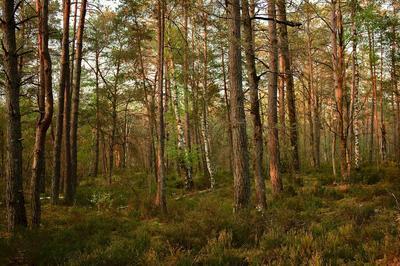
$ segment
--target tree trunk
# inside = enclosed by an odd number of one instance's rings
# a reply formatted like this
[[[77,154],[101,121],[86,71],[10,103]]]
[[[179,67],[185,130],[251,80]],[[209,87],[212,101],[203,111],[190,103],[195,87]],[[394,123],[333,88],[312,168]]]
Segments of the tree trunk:
[[[231,118],[231,114],[229,101],[227,83],[226,73],[225,60],[225,53],[223,47],[221,49],[221,55],[222,69],[223,79],[224,97],[228,124],[227,131],[228,137],[229,157],[228,156],[229,162],[230,172],[232,173],[233,172],[233,168],[232,153],[233,153],[232,148],[232,135]]]
[[[280,193],[284,189],[279,170],[279,148],[278,127],[277,104],[278,66],[278,51],[276,18],[276,13],[275,0],[270,0],[268,3],[268,13],[274,20],[268,21],[269,43],[270,47],[269,52],[269,67],[270,67],[268,91],[268,139],[269,161],[269,170],[272,186],[273,193],[276,194]]]
[[[310,28],[311,18],[309,17],[309,13],[307,13],[306,34],[307,32],[307,52],[308,74],[309,87],[310,99],[310,114],[312,121],[310,128],[311,136],[311,142],[313,165],[316,169],[320,169],[320,130],[319,107],[319,100],[317,87],[314,80],[314,66],[312,50],[313,41]]]
[[[349,133],[353,135],[352,138],[350,136],[350,144],[354,139],[354,165],[357,170],[360,165],[360,157],[359,132],[358,113],[359,109],[358,102],[358,92],[359,78],[357,58],[358,33],[357,28],[355,17],[356,11],[358,7],[358,0],[352,0],[352,8],[351,12],[352,22],[352,49],[351,66],[352,70],[351,87],[350,112],[349,117],[350,123],[350,128]],[[353,149],[348,149],[352,152]]]
[[[289,43],[287,29],[287,25],[283,24],[280,24],[280,40],[282,56],[284,61],[284,78],[286,85],[286,96],[288,112],[289,124],[289,133],[291,149],[291,156],[293,168],[296,172],[300,170],[300,163],[298,149],[298,131],[296,109],[294,87],[294,82],[291,63],[291,55],[289,47]],[[278,0],[277,4],[278,10],[278,19],[286,22],[286,6],[285,0]]]
[[[231,121],[232,133],[234,176],[234,209],[239,210],[248,206],[250,198],[250,183],[248,159],[248,148],[246,132],[246,122],[244,108],[244,94],[242,88],[241,50],[240,45],[241,36],[240,31],[241,18],[240,15],[240,0],[229,0],[227,1],[229,28],[229,70],[230,92]]]
[[[263,151],[263,138],[262,125],[260,113],[258,90],[258,77],[256,72],[254,47],[253,36],[253,30],[249,10],[249,4],[247,0],[242,0],[243,30],[244,40],[243,44],[245,51],[247,75],[250,93],[251,103],[251,112],[253,124],[253,167],[255,182],[257,204],[257,208],[264,211],[266,207],[265,184],[262,167]]]
[[[100,117],[100,107],[99,96],[100,98],[99,90],[100,90],[99,86],[100,64],[99,62],[100,52],[96,46],[95,57],[95,83],[96,105],[96,122],[95,139],[95,143],[94,152],[95,154],[92,173],[93,178],[98,176],[99,165],[100,141],[100,132],[101,128]]]
[[[46,134],[52,120],[53,111],[52,76],[51,60],[48,45],[49,38],[48,19],[48,0],[36,0],[36,10],[38,14],[38,52],[40,61],[39,72],[39,78],[40,82],[38,94],[38,98],[39,116],[36,125],[34,152],[32,168],[31,189],[31,227],[38,227],[40,224],[41,213],[40,192],[40,188],[41,182],[44,182],[45,174],[45,148]]]
[[[206,175],[209,179],[210,183],[210,188],[214,188],[215,184],[212,162],[211,162],[209,133],[208,116],[208,94],[207,96],[208,88],[208,48],[207,44],[208,38],[208,28],[207,30],[208,22],[208,15],[204,14],[204,33],[203,56],[204,61],[203,78],[202,103],[201,131],[202,133],[204,151],[205,163],[205,170],[207,171]]]
[[[397,36],[397,21],[394,19],[391,31],[392,32],[391,47],[391,85],[394,96],[393,99],[393,110],[394,132],[394,156],[398,164],[400,164],[400,97],[398,88],[397,77],[397,68],[396,62],[397,48],[397,44],[396,40]],[[397,14],[396,3],[394,0],[392,1],[393,9],[393,13],[395,17]]]
[[[384,91],[383,90],[383,78],[384,80],[383,71],[383,44],[384,42],[383,37],[381,32],[380,37],[381,42],[380,47],[380,86],[379,99],[380,111],[379,109],[380,115],[379,117],[380,121],[380,147],[381,161],[384,162],[386,161],[386,131],[384,116],[383,95]]]
[[[192,170],[191,151],[192,145],[191,145],[190,122],[189,96],[189,52],[188,29],[188,10],[190,3],[188,0],[183,0],[184,10],[184,36],[185,40],[184,47],[185,48],[183,58],[184,62],[183,63],[183,70],[184,92],[184,133],[186,152],[187,154],[185,159],[188,169],[187,168],[188,174],[188,178],[190,175],[190,180],[188,180],[188,189],[192,189],[193,184],[192,175]]]
[[[340,165],[341,175],[344,180],[347,181],[349,174],[347,144],[347,136],[345,128],[345,118],[346,116],[344,108],[345,92],[344,76],[345,78],[344,49],[343,22],[340,1],[332,0],[332,45],[332,54],[334,75],[335,87],[335,94],[336,112],[338,128],[340,158]]]
[[[58,100],[58,111],[56,128],[56,132],[53,155],[53,176],[52,181],[51,200],[52,204],[57,204],[59,199],[60,184],[61,168],[61,157],[62,137],[63,133],[64,111],[64,101],[66,88],[67,83],[68,85],[67,79],[69,79],[69,27],[70,5],[70,0],[63,0],[63,31],[62,44],[61,59],[60,80]]]
[[[191,190],[193,186],[193,182],[192,178],[191,171],[188,160],[189,155],[188,153],[188,149],[186,145],[184,133],[184,125],[183,125],[180,111],[179,96],[178,87],[173,85],[171,91],[171,95],[175,117],[177,130],[177,138],[178,158],[178,162],[177,162],[180,174],[183,176],[183,180],[185,185],[185,190]],[[174,63],[171,58],[170,65],[171,63],[171,68],[170,72],[173,79],[175,79],[174,73],[175,69]]]
[[[164,0],[158,0],[157,5],[158,29],[157,40],[158,38],[158,64],[157,68],[158,82],[157,94],[158,99],[157,103],[158,111],[158,121],[157,129],[158,133],[157,140],[157,192],[155,201],[155,205],[159,208],[161,212],[166,212],[167,210],[165,190],[165,167],[164,162],[165,140],[164,112],[164,95],[163,91],[164,70],[164,41],[165,19],[165,4]]]
[[[19,102],[20,92],[20,74],[18,70],[18,56],[16,46],[16,38],[15,31],[16,27],[15,16],[15,5],[14,0],[3,0],[2,5],[2,31],[2,39],[4,53],[3,57],[4,69],[6,76],[5,86],[7,114],[8,123],[7,124],[7,164],[6,175],[7,179],[6,190],[7,227],[10,232],[14,231],[18,226],[27,227],[27,222],[23,189],[22,164],[22,144],[21,123],[20,106]]]
[[[80,13],[80,17],[77,36],[75,55],[75,62],[72,89],[72,105],[71,128],[71,168],[73,195],[74,196],[76,190],[77,182],[77,153],[78,149],[77,145],[78,121],[79,107],[80,87],[81,71],[81,67],[83,48],[83,36],[84,32],[85,18],[87,7],[87,0],[82,0],[81,4]]]
[[[368,27],[368,33],[369,55],[369,62],[370,76],[372,83],[372,98],[371,103],[370,126],[370,130],[369,153],[369,161],[371,164],[374,158],[375,140],[374,142],[375,136],[376,113],[376,104],[377,92],[375,67],[374,58],[374,34]]]

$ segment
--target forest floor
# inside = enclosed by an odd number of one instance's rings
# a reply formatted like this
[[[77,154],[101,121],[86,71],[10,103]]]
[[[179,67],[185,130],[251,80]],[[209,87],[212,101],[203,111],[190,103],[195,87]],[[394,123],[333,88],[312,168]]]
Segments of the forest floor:
[[[400,203],[396,201],[396,197],[400,200],[400,169],[390,166],[386,166],[380,170],[368,168],[354,174],[349,184],[338,184],[328,171],[310,172],[300,176],[302,181],[291,184],[286,182],[285,191],[280,197],[272,197],[268,186],[268,209],[263,215],[254,209],[233,215],[232,208],[233,189],[231,176],[224,174],[217,175],[217,187],[214,191],[196,192],[183,196],[180,182],[170,177],[168,183],[168,214],[159,216],[152,207],[147,178],[143,175],[125,172],[114,176],[114,184],[108,185],[103,178],[82,182],[77,194],[75,205],[71,207],[50,205],[47,198],[43,200],[42,226],[39,230],[22,232],[12,239],[5,234],[5,219],[0,218],[0,265],[22,264],[29,265],[261,265],[269,264],[284,265],[340,265],[344,264],[359,265],[371,264],[400,265]],[[4,201],[0,206],[0,217],[4,217]]]

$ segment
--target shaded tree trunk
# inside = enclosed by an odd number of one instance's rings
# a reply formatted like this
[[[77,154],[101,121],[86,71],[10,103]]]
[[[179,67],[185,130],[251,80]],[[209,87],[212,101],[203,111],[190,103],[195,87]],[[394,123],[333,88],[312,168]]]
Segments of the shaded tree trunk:
[[[7,120],[8,118],[7,129],[7,152],[6,181],[6,201],[7,227],[12,233],[18,226],[27,227],[27,221],[23,189],[22,162],[22,146],[21,119],[19,99],[20,95],[20,74],[18,70],[18,57],[16,45],[16,36],[15,31],[16,27],[15,16],[15,10],[16,6],[14,0],[4,0],[2,3],[2,29],[3,57],[4,71],[6,75],[5,86],[6,106]]]
[[[56,131],[53,154],[53,170],[51,196],[51,200],[52,204],[57,204],[59,199],[60,184],[61,170],[61,157],[62,137],[63,133],[64,113],[64,102],[66,89],[66,85],[69,84],[66,79],[69,79],[69,26],[70,4],[70,0],[63,0],[63,31],[62,44],[61,59],[60,80],[58,98],[58,112],[56,124]]]
[[[83,48],[83,39],[85,22],[85,18],[87,7],[87,0],[82,0],[81,4],[79,26],[78,26],[76,46],[75,55],[75,62],[72,89],[72,104],[71,127],[71,168],[73,195],[75,194],[77,183],[77,163],[78,141],[77,137],[78,129],[79,102],[80,94],[81,67]]]
[[[99,62],[100,52],[96,46],[95,57],[95,84],[96,106],[96,121],[95,138],[94,153],[95,153],[93,165],[92,174],[93,177],[97,177],[99,168],[100,138],[101,125],[100,120],[100,104],[99,100],[100,94],[99,95],[100,90],[99,85],[100,66]]]
[[[246,124],[244,108],[244,94],[242,88],[241,50],[240,45],[241,36],[240,31],[241,18],[240,15],[240,0],[229,0],[227,3],[228,12],[229,38],[229,65],[230,97],[231,119],[234,169],[233,173],[234,177],[234,206],[235,210],[239,210],[248,206],[250,198],[250,183],[248,159],[249,158],[246,131]]]
[[[52,68],[48,45],[49,40],[48,17],[48,0],[36,0],[36,10],[38,14],[38,52],[40,61],[39,72],[39,78],[40,82],[38,94],[38,98],[39,116],[36,125],[35,142],[32,168],[31,189],[31,227],[37,227],[40,225],[41,211],[40,192],[41,186],[41,182],[44,182],[45,174],[45,148],[46,134],[52,120],[53,110],[52,79]]]
[[[192,148],[191,142],[190,125],[190,120],[189,97],[189,57],[189,52],[188,29],[188,11],[190,3],[188,0],[183,0],[184,10],[184,36],[185,40],[184,47],[185,48],[183,58],[184,62],[183,63],[183,70],[184,92],[184,130],[186,161],[188,174],[187,175],[188,179],[187,185],[187,189],[192,189],[193,186],[192,173],[191,148]]]
[[[209,177],[210,184],[210,188],[214,188],[215,184],[214,174],[213,169],[211,158],[210,143],[209,135],[208,112],[208,94],[207,96],[208,88],[208,43],[207,45],[208,39],[208,15],[204,14],[204,33],[203,56],[204,61],[203,78],[202,103],[201,131],[203,140],[203,144],[205,161],[205,169],[207,172],[205,176]]]
[[[352,72],[351,83],[351,87],[350,112],[349,117],[350,123],[350,128],[349,133],[353,135],[350,138],[350,142],[352,145],[354,140],[353,148],[348,149],[352,152],[354,148],[354,157],[353,159],[355,168],[358,169],[360,165],[361,156],[360,152],[359,133],[358,110],[359,112],[358,99],[358,94],[359,78],[357,58],[358,33],[355,18],[356,11],[358,7],[358,0],[352,0],[352,8],[351,12],[352,22],[351,28],[352,32],[352,51],[351,64]]]
[[[266,209],[265,183],[262,169],[263,149],[263,138],[262,125],[260,113],[258,85],[258,77],[256,72],[254,47],[253,36],[253,27],[252,27],[249,9],[249,4],[247,0],[242,0],[243,30],[244,40],[243,44],[245,52],[247,75],[249,86],[251,102],[251,112],[253,124],[253,167],[255,182],[257,204],[257,208],[262,210]]]

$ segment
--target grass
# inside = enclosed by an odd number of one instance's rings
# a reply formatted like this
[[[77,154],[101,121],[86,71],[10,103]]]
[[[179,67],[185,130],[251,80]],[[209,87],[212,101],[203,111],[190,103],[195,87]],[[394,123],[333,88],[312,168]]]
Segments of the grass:
[[[337,184],[334,179],[327,171],[309,172],[301,177],[303,181],[285,185],[285,191],[282,196],[272,197],[268,186],[268,210],[263,214],[252,209],[233,215],[232,210],[232,199],[233,193],[231,176],[221,173],[217,178],[218,185],[215,191],[182,196],[183,192],[178,178],[169,177],[169,189],[168,214],[160,216],[152,207],[147,179],[144,175],[125,172],[114,176],[115,181],[110,187],[102,178],[82,181],[73,207],[51,206],[48,201],[43,201],[43,218],[41,229],[21,232],[14,238],[6,237],[4,219],[0,220],[0,264],[71,265],[283,265],[340,265],[344,264],[359,265],[371,264],[396,265],[400,262],[400,213],[394,196],[400,197],[400,170],[389,166],[379,171],[371,168],[353,174],[349,184]],[[4,203],[0,207],[4,214]]]

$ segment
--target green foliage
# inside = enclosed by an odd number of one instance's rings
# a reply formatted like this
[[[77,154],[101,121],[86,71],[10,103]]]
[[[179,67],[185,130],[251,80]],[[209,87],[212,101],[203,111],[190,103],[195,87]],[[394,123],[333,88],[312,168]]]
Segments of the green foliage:
[[[116,180],[111,186],[102,178],[86,180],[78,190],[77,199],[73,207],[43,205],[43,224],[40,230],[21,233],[14,238],[0,238],[0,264],[19,263],[46,265],[233,265],[259,265],[263,264],[282,265],[299,265],[386,264],[394,262],[400,254],[399,232],[400,228],[398,207],[392,194],[400,196],[400,186],[397,179],[398,169],[387,167],[379,176],[379,182],[371,184],[362,180],[356,183],[340,185],[324,181],[327,175],[323,172],[301,176],[305,186],[291,186],[291,193],[268,199],[268,210],[262,214],[255,210],[246,210],[233,215],[231,177],[227,175],[217,175],[220,186],[211,192],[195,193],[175,200],[180,189],[169,189],[168,214],[159,216],[152,208],[152,198],[148,195],[147,176],[133,172],[117,173]],[[369,169],[362,171],[363,175],[377,171]]]

